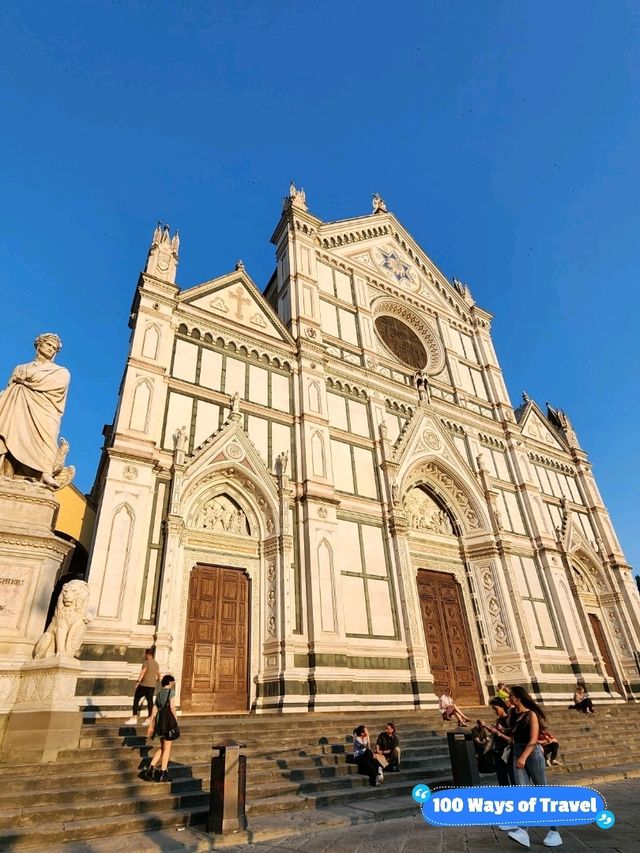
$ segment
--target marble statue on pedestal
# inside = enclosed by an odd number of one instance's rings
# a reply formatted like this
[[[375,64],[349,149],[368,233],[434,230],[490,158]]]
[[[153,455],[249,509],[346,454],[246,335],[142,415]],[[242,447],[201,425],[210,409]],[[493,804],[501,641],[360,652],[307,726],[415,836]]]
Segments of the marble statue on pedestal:
[[[89,585],[85,581],[74,580],[64,584],[58,599],[53,618],[36,644],[33,653],[34,659],[42,659],[56,655],[75,657],[80,649],[87,625],[91,619],[86,611],[89,594]]]
[[[32,362],[16,366],[11,376],[8,386],[0,395],[0,475],[12,479],[21,478],[39,481],[50,488],[56,489],[71,482],[75,469],[63,467],[68,445],[64,438],[58,446],[58,435],[70,379],[69,370],[53,363],[53,359],[62,346],[60,338],[54,333],[46,333],[37,337],[34,343],[36,355]]]

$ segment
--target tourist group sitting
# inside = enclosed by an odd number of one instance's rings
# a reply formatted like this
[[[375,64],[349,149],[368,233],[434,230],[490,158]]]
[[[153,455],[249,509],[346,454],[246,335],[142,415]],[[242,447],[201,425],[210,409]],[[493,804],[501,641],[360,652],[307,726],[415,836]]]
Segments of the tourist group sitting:
[[[384,780],[384,769],[396,773],[400,768],[400,754],[399,739],[393,722],[387,722],[384,731],[379,734],[373,752],[367,727],[363,725],[358,726],[353,732],[353,759],[357,766],[360,773],[369,777],[370,784],[373,786],[381,784]]]

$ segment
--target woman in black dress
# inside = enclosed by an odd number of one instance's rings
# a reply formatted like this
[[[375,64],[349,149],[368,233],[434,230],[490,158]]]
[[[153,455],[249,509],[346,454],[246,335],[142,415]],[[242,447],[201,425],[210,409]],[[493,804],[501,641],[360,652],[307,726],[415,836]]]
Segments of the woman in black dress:
[[[143,777],[149,781],[154,781],[156,768],[160,765],[160,774],[156,781],[169,782],[168,767],[172,743],[179,735],[176,719],[176,710],[174,701],[175,691],[175,680],[173,676],[167,674],[162,678],[161,689],[157,694],[150,719],[148,724],[147,737],[160,736],[160,745],[143,773]]]

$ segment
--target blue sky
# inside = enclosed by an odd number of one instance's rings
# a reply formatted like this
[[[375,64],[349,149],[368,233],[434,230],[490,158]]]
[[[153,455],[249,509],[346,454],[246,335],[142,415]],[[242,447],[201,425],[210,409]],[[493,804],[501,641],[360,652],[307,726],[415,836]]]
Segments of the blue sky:
[[[90,487],[98,460],[102,425],[111,421],[128,344],[127,313],[155,223],[159,218],[181,231],[180,285],[187,287],[230,270],[239,257],[262,287],[274,268],[270,236],[290,179],[305,187],[311,212],[327,220],[368,213],[371,193],[376,190],[446,275],[467,280],[477,301],[495,314],[494,339],[515,406],[523,388],[542,405],[546,399],[567,410],[590,457],[629,561],[640,568],[638,419],[640,219],[637,196],[640,179],[640,6],[631,2],[397,2],[276,3],[40,2],[6,0],[0,11],[0,181],[0,252],[4,322],[0,345],[0,374],[8,376],[13,364],[30,359],[34,334],[49,328],[60,333],[65,344],[59,359],[73,374],[64,427],[82,490]]]

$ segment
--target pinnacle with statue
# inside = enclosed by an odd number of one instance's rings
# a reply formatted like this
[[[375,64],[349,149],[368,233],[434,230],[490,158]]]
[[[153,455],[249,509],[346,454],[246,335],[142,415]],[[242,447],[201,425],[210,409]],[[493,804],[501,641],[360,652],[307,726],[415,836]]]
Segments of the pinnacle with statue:
[[[60,424],[64,410],[70,379],[69,371],[64,367],[54,363],[54,358],[63,346],[58,334],[44,332],[33,341],[36,352],[33,361],[15,366],[7,387],[0,395],[0,477],[39,483],[50,489],[58,489],[70,483],[75,473],[73,466],[65,467],[64,463],[69,447],[68,442],[62,437],[58,443]]]

